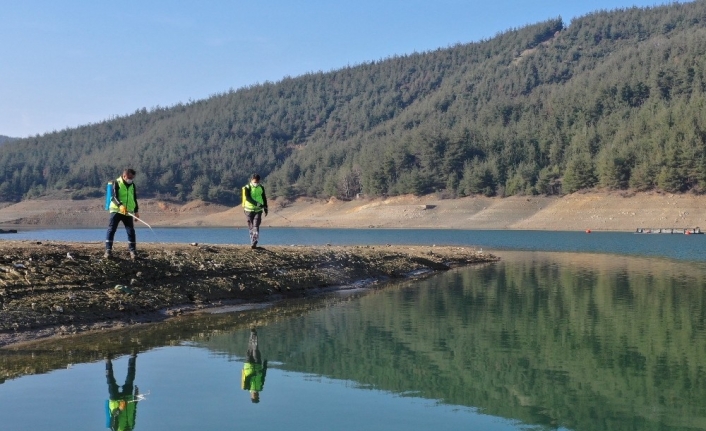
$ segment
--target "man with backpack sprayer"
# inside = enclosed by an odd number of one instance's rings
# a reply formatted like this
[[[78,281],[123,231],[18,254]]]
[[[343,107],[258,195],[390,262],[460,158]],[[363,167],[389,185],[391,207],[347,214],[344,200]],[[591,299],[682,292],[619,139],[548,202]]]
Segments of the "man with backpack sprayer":
[[[128,238],[128,247],[131,259],[136,259],[136,235],[134,227],[134,219],[139,217],[139,209],[135,187],[133,180],[136,174],[135,170],[128,168],[123,171],[122,175],[115,180],[113,184],[109,208],[110,213],[109,226],[107,232],[105,244],[105,258],[110,258],[112,254],[112,249],[114,236],[120,222],[124,225]]]
[[[134,386],[134,382],[136,371],[136,353],[133,351],[128,360],[128,370],[124,385],[122,387],[118,385],[114,376],[112,361],[109,356],[105,358],[106,369],[105,373],[109,390],[109,398],[106,402],[106,427],[113,431],[131,431],[135,429],[137,403],[145,397],[140,397],[138,386]]]

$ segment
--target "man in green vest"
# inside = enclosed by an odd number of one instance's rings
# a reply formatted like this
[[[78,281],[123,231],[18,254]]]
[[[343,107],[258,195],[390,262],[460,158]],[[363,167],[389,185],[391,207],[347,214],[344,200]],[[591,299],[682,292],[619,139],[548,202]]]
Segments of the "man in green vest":
[[[267,200],[264,187],[260,183],[260,176],[257,174],[253,174],[249,183],[242,188],[242,204],[248,225],[250,237],[251,248],[257,248],[259,237],[259,227],[261,223],[263,211],[266,217],[268,213]]]
[[[113,189],[110,206],[109,205],[110,216],[105,245],[105,258],[110,258],[112,254],[112,249],[115,233],[120,222],[122,222],[126,230],[128,238],[128,246],[131,259],[136,259],[136,235],[134,227],[134,220],[133,216],[139,218],[139,210],[136,191],[133,181],[136,173],[134,169],[129,168],[124,170],[121,176],[114,181]]]
[[[267,368],[267,360],[262,361],[258,345],[258,337],[255,329],[251,329],[251,332],[248,347],[246,354],[246,361],[243,367],[242,373],[241,386],[242,390],[250,390],[251,403],[260,403],[259,392],[263,391]]]
[[[110,358],[106,358],[106,375],[109,392],[109,398],[106,403],[106,428],[110,428],[113,431],[125,431],[134,430],[136,419],[136,412],[139,390],[134,384],[136,369],[136,354],[134,353],[129,357],[128,364],[128,369],[125,382],[121,389],[114,376],[112,362]]]

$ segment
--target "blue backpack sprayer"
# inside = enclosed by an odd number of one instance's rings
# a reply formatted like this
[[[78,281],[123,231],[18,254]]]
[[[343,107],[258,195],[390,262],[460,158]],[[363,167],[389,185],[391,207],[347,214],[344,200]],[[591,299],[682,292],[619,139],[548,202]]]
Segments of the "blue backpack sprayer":
[[[111,181],[107,182],[106,190],[105,205],[105,210],[109,210],[113,192],[113,183],[114,182]]]

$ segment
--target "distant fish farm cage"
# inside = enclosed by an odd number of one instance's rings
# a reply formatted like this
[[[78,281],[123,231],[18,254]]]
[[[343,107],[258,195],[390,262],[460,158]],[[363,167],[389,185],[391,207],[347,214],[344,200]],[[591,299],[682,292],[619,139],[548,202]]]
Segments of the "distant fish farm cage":
[[[687,235],[696,234],[705,234],[698,226],[694,228],[637,228],[635,233],[640,234],[683,234]]]

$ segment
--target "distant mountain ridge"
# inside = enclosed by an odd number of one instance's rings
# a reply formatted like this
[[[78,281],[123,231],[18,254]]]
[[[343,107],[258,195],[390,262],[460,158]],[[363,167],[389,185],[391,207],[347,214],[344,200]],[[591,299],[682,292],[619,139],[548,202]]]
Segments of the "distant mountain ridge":
[[[141,195],[237,203],[239,188],[253,171],[262,174],[270,196],[308,196],[350,198],[359,193],[373,196],[437,192],[448,197],[471,195],[563,194],[586,188],[682,191],[703,192],[706,184],[706,2],[597,12],[574,20],[568,26],[559,18],[505,32],[489,40],[388,59],[246,87],[187,104],[146,110],[94,124],[16,141],[0,148],[0,201],[28,198],[70,188],[75,198],[99,195],[105,180],[114,178],[125,165],[137,169]]]

